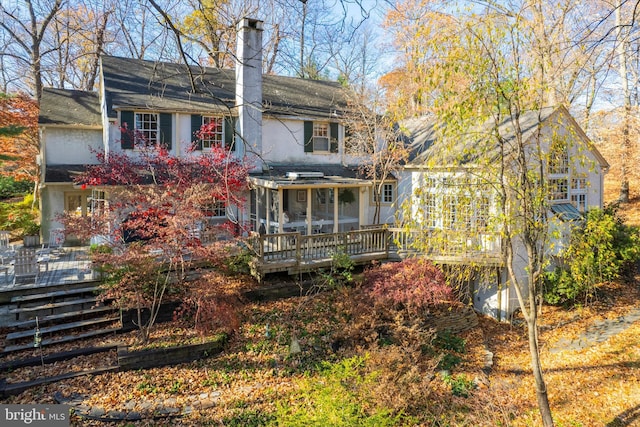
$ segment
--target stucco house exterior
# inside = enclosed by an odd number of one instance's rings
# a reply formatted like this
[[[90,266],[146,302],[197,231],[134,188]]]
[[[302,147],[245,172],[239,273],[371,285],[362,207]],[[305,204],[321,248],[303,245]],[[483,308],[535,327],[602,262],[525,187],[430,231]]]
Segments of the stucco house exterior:
[[[121,132],[123,126],[133,128],[155,142],[165,145],[173,156],[191,155],[192,143],[198,139],[194,134],[205,123],[216,122],[219,132],[211,141],[197,141],[197,150],[205,151],[213,144],[220,144],[251,165],[249,202],[243,212],[232,206],[220,206],[213,212],[216,220],[232,219],[254,231],[263,230],[270,232],[293,230],[309,233],[350,230],[368,224],[371,210],[370,181],[362,178],[357,165],[350,162],[344,148],[345,127],[340,119],[347,104],[343,89],[338,83],[261,74],[262,22],[246,18],[239,23],[238,57],[235,69],[217,69],[106,56],[101,57],[99,90],[95,93],[46,88],[42,97],[40,118],[42,175],[41,180],[42,232],[45,242],[51,229],[60,227],[55,218],[61,211],[76,211],[80,215],[91,215],[92,205],[108,196],[98,189],[83,188],[73,185],[73,175],[96,161],[96,153],[126,152],[135,157],[136,152],[130,132]],[[388,211],[393,202],[391,194],[386,194],[386,206]]]
[[[251,167],[246,205],[241,210],[234,206],[217,205],[210,211],[212,223],[230,219],[263,236],[294,232],[308,236],[346,233],[373,226],[375,208],[371,181],[360,174],[361,158],[351,157],[345,147],[345,113],[348,103],[342,87],[337,83],[261,74],[262,21],[245,18],[240,21],[236,69],[218,69],[107,56],[101,57],[99,90],[92,92],[45,88],[42,98],[40,116],[41,148],[39,158],[42,173],[40,191],[43,242],[47,242],[50,231],[61,227],[55,216],[65,211],[89,217],[109,196],[105,189],[75,186],[73,176],[97,161],[96,154],[125,153],[136,157],[135,145],[123,126],[144,134],[148,140],[165,146],[175,156],[197,155],[215,144],[225,146],[233,156],[246,160]],[[449,190],[473,168],[473,162],[453,168],[445,161],[432,162],[438,145],[432,121],[420,117],[404,123],[412,156],[401,171],[383,185],[379,223],[404,223],[402,205],[408,203],[416,207],[411,216],[423,218],[418,231],[439,232],[438,247],[421,254],[446,267],[472,262],[480,267],[470,283],[475,309],[504,319],[518,306],[506,276],[499,234],[481,228],[495,212],[494,194],[484,191],[467,193],[467,215],[453,207],[461,201]],[[575,152],[567,152],[567,164],[551,177],[556,186],[549,214],[558,218],[558,240],[549,248],[551,257],[561,249],[575,220],[587,209],[602,206],[603,175],[608,165],[564,107],[542,109],[541,114],[523,115],[522,122],[526,124],[525,138],[534,138],[533,129],[546,128],[540,135],[567,134],[572,142],[566,147],[580,153],[581,162],[571,163]],[[217,131],[210,140],[199,140],[194,133],[207,123],[214,123]],[[400,228],[392,230],[401,256],[411,252],[404,246],[406,235]],[[504,122],[505,135],[510,135],[510,123]]]
[[[487,135],[492,123],[447,138],[438,136],[437,125],[432,119],[423,117],[409,120],[403,124],[411,151],[411,157],[398,177],[399,206],[405,205],[404,214],[411,213],[413,227],[422,229],[419,246],[431,259],[449,269],[459,266],[472,266],[473,273],[466,278],[466,287],[476,310],[503,319],[508,317],[519,307],[516,295],[507,273],[502,235],[497,187],[499,179],[498,156],[495,140]],[[586,210],[603,207],[603,183],[608,164],[564,106],[559,106],[521,113],[516,124],[510,117],[499,123],[498,132],[504,140],[507,150],[516,137],[516,128],[520,128],[523,144],[529,152],[530,168],[542,167],[549,191],[547,196],[548,211],[544,220],[548,225],[548,240],[543,254],[552,266],[562,255],[562,250],[568,243],[572,228],[581,222]],[[522,241],[517,238],[512,242],[515,255],[514,269],[519,279],[526,279],[526,254]],[[507,204],[518,203],[516,194],[510,194]]]

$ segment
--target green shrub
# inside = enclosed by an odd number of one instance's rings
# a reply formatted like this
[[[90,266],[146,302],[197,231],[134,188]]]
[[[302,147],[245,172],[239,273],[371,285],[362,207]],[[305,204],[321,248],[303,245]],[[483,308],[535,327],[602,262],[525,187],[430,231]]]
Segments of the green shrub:
[[[232,274],[251,274],[251,269],[250,265],[253,259],[252,252],[247,248],[243,248],[239,252],[231,255],[225,260],[225,264],[228,271]]]
[[[33,183],[29,181],[16,181],[13,177],[8,177],[0,176],[0,200],[8,199],[17,196],[22,196],[32,191],[33,187]]]
[[[350,284],[353,280],[354,263],[350,256],[342,250],[339,250],[332,254],[332,258],[331,267],[329,271],[323,269],[319,270],[320,283],[321,287],[332,289]]]
[[[354,357],[335,363],[323,362],[320,368],[319,379],[309,376],[300,380],[298,395],[279,403],[276,414],[277,424],[294,427],[319,426],[395,426],[403,424],[403,414],[393,415],[390,410],[376,407],[376,397],[369,393],[376,381],[376,374],[364,374],[365,358],[359,357]]]
[[[454,396],[463,397],[469,397],[470,391],[476,388],[475,383],[471,380],[467,379],[466,375],[456,375],[455,377],[450,375],[446,375],[443,379],[445,383],[451,387],[451,391]]]
[[[462,338],[457,336],[449,331],[445,331],[438,334],[434,340],[434,345],[441,349],[446,350],[451,350],[460,353],[464,353],[465,351],[466,341]]]
[[[617,279],[626,266],[637,261],[640,256],[640,235],[637,228],[626,226],[617,214],[615,206],[603,210],[595,209],[588,212],[584,226],[573,231],[571,241],[563,256],[568,266],[545,273],[545,300],[551,304],[566,303],[574,303],[581,298],[587,299],[593,296],[598,284]]]
[[[0,229],[16,232],[21,235],[33,235],[38,234],[40,230],[39,219],[39,212],[34,206],[33,194],[27,194],[20,203],[0,203]]]
[[[444,353],[437,366],[437,369],[440,370],[450,371],[462,362],[462,360],[459,356],[448,353]]]
[[[222,420],[222,425],[232,427],[256,427],[272,425],[275,417],[271,415],[262,413],[258,411],[252,411],[240,410],[237,414],[227,417]]]

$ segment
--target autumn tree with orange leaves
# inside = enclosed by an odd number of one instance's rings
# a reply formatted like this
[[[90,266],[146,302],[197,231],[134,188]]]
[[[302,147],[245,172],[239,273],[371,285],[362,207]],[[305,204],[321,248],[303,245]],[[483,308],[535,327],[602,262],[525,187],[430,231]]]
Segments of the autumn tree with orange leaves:
[[[0,175],[12,177],[17,180],[24,180],[37,181],[37,167],[35,159],[39,151],[38,140],[38,105],[34,99],[23,93],[19,93],[15,95],[0,94]]]

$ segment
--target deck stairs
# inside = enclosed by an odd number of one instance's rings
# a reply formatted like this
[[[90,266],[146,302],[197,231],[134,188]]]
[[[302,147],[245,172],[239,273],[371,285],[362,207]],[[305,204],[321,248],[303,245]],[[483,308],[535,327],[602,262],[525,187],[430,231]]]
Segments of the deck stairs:
[[[102,335],[114,334],[121,329],[121,318],[119,310],[100,301],[98,297],[98,285],[79,282],[76,286],[68,285],[63,289],[51,290],[44,288],[42,292],[25,295],[16,295],[11,298],[9,311],[16,319],[7,325],[7,332],[4,338],[4,346],[0,351],[0,355],[27,350],[34,348],[37,333],[39,332],[40,345],[44,347],[55,344],[70,342]]]

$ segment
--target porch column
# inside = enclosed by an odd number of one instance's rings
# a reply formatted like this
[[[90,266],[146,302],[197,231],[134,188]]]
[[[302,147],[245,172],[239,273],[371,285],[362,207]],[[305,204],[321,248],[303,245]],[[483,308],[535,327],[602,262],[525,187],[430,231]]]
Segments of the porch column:
[[[265,191],[265,223],[266,233],[269,233],[270,229],[271,215],[271,191],[265,188],[261,191]]]
[[[369,203],[367,196],[367,191],[365,187],[359,187],[358,189],[360,194],[358,198],[359,204],[358,221],[359,229],[364,224],[371,224],[371,218],[365,218],[365,214],[367,211],[367,207]]]
[[[257,233],[258,232],[260,225],[260,202],[259,204],[260,198],[260,187],[256,187],[255,192],[255,221],[253,231],[254,229]]]
[[[307,209],[306,207],[307,212],[306,221],[307,231],[307,235],[311,235],[312,233],[312,191],[311,187],[306,189],[307,195],[306,199],[307,203]]]
[[[278,188],[278,213],[277,211],[278,219],[278,233],[282,233],[283,231],[284,216],[283,197],[283,190],[282,188]]]
[[[338,186],[333,188],[334,200],[334,209],[333,216],[334,214],[333,230],[334,234],[339,232],[339,199],[338,201],[339,194],[339,190]]]

